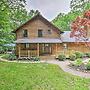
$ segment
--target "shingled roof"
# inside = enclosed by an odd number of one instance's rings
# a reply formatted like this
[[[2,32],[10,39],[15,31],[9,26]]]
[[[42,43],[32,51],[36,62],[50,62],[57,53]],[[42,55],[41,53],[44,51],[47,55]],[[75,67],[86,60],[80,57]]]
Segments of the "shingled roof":
[[[47,26],[52,28],[52,29],[56,31],[60,34],[61,33],[63,33],[60,29],[55,26],[50,22],[46,19],[40,14],[38,14],[36,15],[26,22],[20,26],[15,30],[12,32],[14,33],[22,27],[24,26],[22,25],[26,25],[26,24],[31,22],[37,19],[39,19],[44,22]]]

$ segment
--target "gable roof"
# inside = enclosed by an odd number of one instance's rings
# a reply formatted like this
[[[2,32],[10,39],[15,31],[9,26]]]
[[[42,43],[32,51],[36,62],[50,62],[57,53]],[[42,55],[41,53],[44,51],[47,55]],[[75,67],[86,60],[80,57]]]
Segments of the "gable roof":
[[[26,22],[20,26],[15,30],[12,32],[14,33],[22,27],[28,23],[33,21],[37,19],[39,19],[43,21],[48,27],[50,27],[60,34],[61,33],[63,33],[60,29],[55,26],[50,22],[41,15],[39,14],[36,15]]]

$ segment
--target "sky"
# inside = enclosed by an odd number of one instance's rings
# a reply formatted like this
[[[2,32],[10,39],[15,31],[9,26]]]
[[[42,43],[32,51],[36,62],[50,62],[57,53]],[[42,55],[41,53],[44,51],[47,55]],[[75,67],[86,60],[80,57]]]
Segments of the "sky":
[[[27,5],[26,8],[29,12],[31,9],[35,10],[39,10],[42,15],[47,19],[49,20],[53,20],[59,13],[68,13],[70,10],[70,1],[72,0],[26,0]]]

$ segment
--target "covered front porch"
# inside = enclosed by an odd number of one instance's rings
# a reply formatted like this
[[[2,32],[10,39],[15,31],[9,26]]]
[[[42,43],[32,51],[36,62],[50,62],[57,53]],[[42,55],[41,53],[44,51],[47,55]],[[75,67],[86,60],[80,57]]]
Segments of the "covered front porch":
[[[19,58],[22,57],[26,57],[39,56],[37,57],[42,56],[46,56],[55,55],[57,52],[57,44],[53,44],[45,43],[47,44],[42,43],[44,44],[36,43],[37,44],[33,43],[31,44],[25,43],[27,44],[16,44],[16,54]]]
[[[36,38],[34,39],[20,39],[16,41],[16,55],[19,57],[26,57],[39,56],[37,57],[41,56],[56,55],[56,54],[58,50],[58,46],[62,46],[60,44],[62,43],[60,39],[55,39],[41,38]]]

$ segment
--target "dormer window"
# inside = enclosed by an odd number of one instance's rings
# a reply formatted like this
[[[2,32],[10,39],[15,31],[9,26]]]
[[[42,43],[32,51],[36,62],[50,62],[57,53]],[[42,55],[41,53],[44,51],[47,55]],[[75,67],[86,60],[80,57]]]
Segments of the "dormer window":
[[[28,32],[26,28],[24,31],[23,29],[23,37],[28,37]]]

